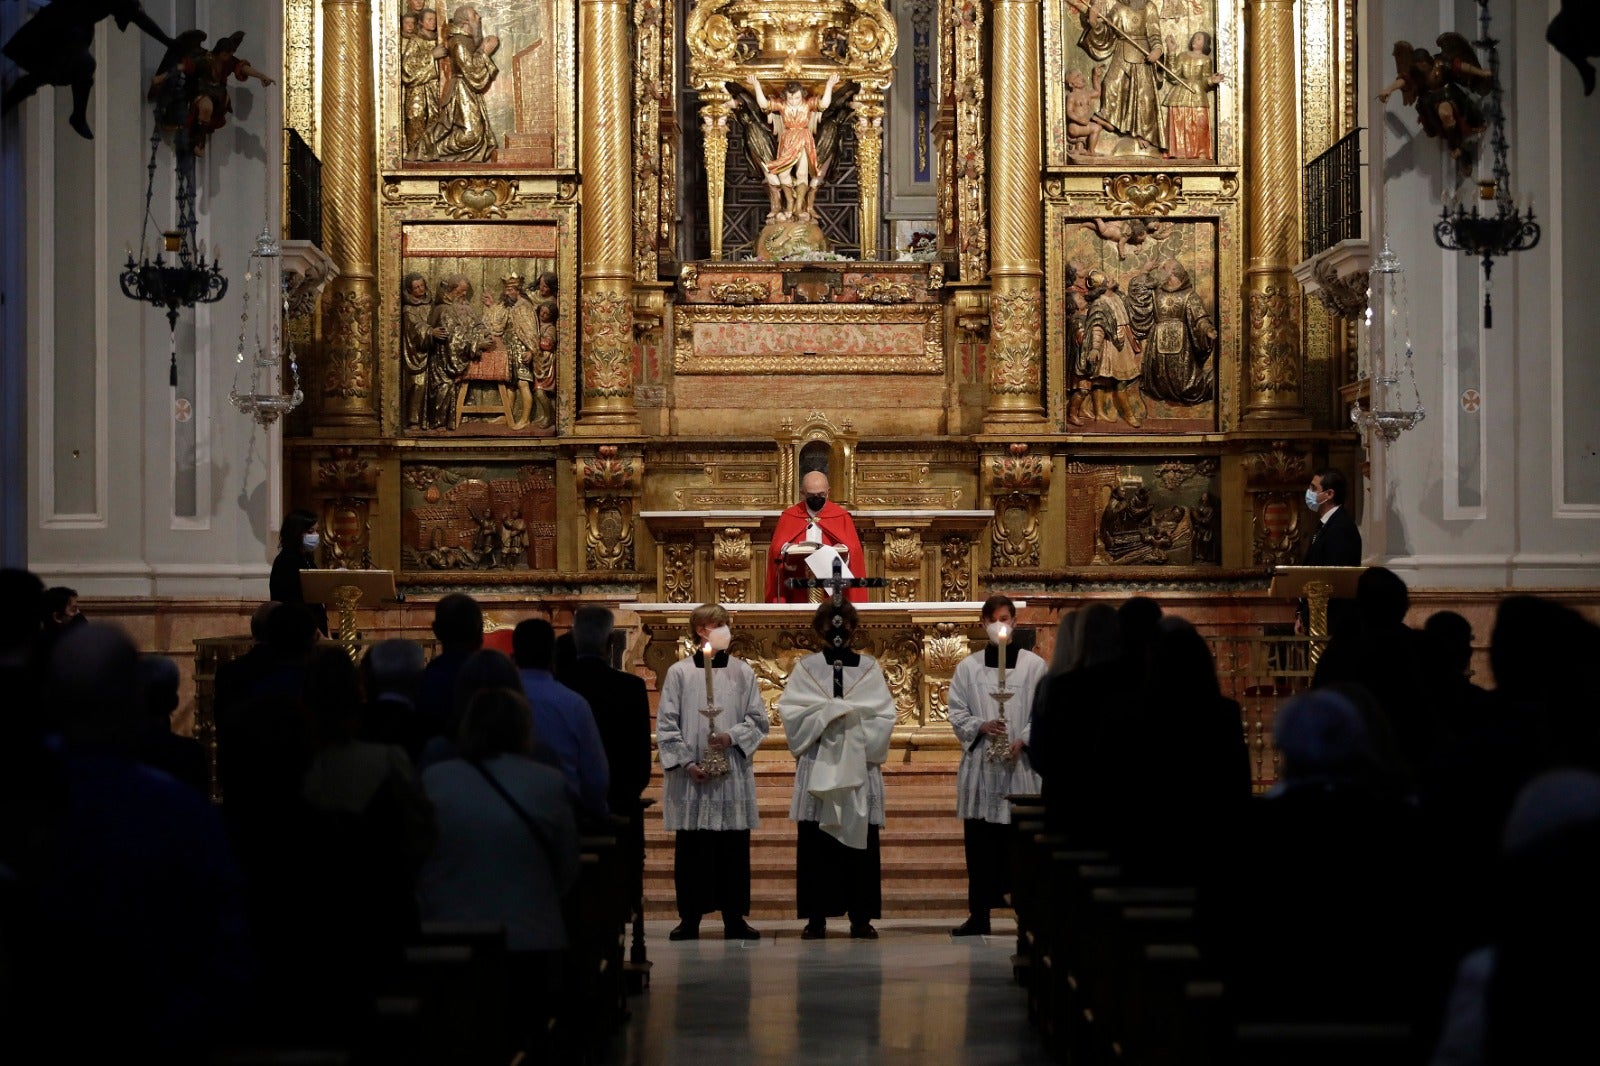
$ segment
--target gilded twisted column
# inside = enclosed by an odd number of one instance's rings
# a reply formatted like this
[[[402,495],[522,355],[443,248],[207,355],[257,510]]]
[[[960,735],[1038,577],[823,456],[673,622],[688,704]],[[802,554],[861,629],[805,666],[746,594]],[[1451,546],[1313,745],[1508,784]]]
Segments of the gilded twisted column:
[[[991,124],[990,195],[990,298],[989,403],[984,424],[1042,423],[1041,391],[1043,332],[1041,287],[1042,227],[1040,203],[1041,131],[1040,0],[995,0],[992,6],[992,70],[1003,74],[990,80],[991,114],[1003,117]]]
[[[377,430],[375,320],[378,299],[375,263],[376,203],[375,117],[370,0],[323,0],[324,45],[321,85],[323,113],[321,127],[323,216],[325,249],[340,271],[324,295],[320,425]]]
[[[1251,0],[1246,9],[1248,100],[1245,168],[1248,193],[1248,257],[1244,280],[1246,396],[1246,420],[1298,419],[1304,416],[1302,355],[1298,317],[1301,295],[1290,268],[1298,259],[1300,228],[1300,175],[1297,103],[1299,89],[1295,69],[1295,0]]]
[[[582,181],[581,349],[583,398],[578,433],[603,433],[639,426],[633,403],[632,312],[631,293],[634,270],[632,259],[631,56],[629,5],[621,0],[581,0],[579,29],[584,116],[580,157]]]

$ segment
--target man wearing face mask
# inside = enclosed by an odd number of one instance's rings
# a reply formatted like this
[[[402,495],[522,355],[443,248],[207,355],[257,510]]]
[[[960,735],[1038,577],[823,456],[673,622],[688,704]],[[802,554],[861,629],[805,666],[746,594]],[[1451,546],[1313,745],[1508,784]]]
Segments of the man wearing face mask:
[[[810,576],[796,560],[786,564],[785,553],[791,547],[808,544],[833,546],[845,550],[846,564],[854,577],[864,576],[865,557],[851,515],[829,499],[829,483],[827,475],[818,469],[805,474],[802,480],[803,500],[782,512],[778,520],[768,558],[766,585],[766,602],[806,603],[810,601],[810,590],[804,587],[792,589],[785,587],[785,579]],[[866,588],[850,588],[847,597],[854,602],[866,602],[868,596]]]
[[[697,606],[689,618],[697,652],[671,665],[661,682],[657,721],[657,742],[663,773],[664,828],[675,833],[674,880],[680,924],[669,933],[671,941],[698,939],[702,916],[720,910],[726,939],[755,940],[761,935],[746,922],[750,907],[750,833],[759,823],[752,759],[770,725],[753,669],[728,653],[731,637],[728,612],[718,603]],[[718,709],[714,719],[703,713],[710,705]]]
[[[1005,895],[1009,888],[1009,794],[1036,794],[1042,785],[1026,754],[1034,698],[1048,668],[1044,658],[1021,648],[1016,638],[1015,607],[1011,598],[997,594],[986,599],[980,616],[988,637],[988,647],[965,658],[954,671],[948,693],[949,721],[964,750],[958,772],[958,817],[962,818],[969,885],[969,919],[951,931],[954,936],[989,935],[991,908],[1008,906]],[[1011,695],[996,699],[997,690]]]
[[[1362,541],[1359,529],[1348,508],[1344,507],[1347,485],[1343,474],[1336,468],[1329,467],[1318,470],[1305,493],[1305,505],[1318,515],[1319,523],[1308,550],[1303,566],[1360,566],[1362,558]],[[1306,632],[1308,607],[1302,599],[1297,606],[1296,632]]]

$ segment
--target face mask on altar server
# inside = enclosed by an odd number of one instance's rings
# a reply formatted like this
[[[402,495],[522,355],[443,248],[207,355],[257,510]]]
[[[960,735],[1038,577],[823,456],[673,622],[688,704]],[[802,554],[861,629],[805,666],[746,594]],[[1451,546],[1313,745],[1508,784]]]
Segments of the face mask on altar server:
[[[806,505],[810,511],[817,512],[821,510],[827,501],[827,496],[824,494],[808,494],[805,498]]]
[[[996,644],[1000,643],[1003,635],[1008,643],[1014,633],[1014,627],[1008,624],[999,622],[992,622],[985,627],[989,640]]]
[[[731,631],[729,626],[723,625],[711,629],[707,634],[707,641],[715,652],[725,651],[731,643]]]

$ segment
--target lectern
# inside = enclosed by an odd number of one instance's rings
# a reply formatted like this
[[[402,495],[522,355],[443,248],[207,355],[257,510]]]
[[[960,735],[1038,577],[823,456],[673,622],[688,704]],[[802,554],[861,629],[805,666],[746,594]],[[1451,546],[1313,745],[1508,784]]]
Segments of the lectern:
[[[810,576],[806,565],[808,558],[822,547],[820,543],[807,541],[793,544],[782,550],[780,561],[780,583],[783,588],[799,588]],[[841,543],[830,546],[837,552],[845,566],[849,567],[852,563],[848,546]],[[814,602],[820,602],[827,598],[820,585],[811,586],[810,598]]]
[[[357,607],[374,608],[396,599],[395,574],[390,570],[307,569],[300,572],[302,593],[306,601],[335,605],[339,614],[339,642],[353,662],[359,659],[355,611]]]
[[[1281,566],[1274,569],[1268,591],[1271,596],[1286,598],[1306,598],[1308,607],[1307,633],[1312,638],[1308,654],[1313,673],[1328,639],[1328,606],[1331,598],[1354,598],[1358,580],[1367,567],[1337,567]]]

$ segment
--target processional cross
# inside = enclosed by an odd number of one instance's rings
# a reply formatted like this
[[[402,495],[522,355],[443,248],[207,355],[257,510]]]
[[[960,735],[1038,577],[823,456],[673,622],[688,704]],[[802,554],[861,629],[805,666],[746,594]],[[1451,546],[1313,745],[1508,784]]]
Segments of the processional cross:
[[[885,578],[845,577],[843,573],[843,560],[836,554],[832,561],[832,575],[826,578],[811,577],[786,579],[785,586],[792,589],[803,588],[826,588],[829,592],[832,603],[836,608],[842,606],[845,589],[884,587],[887,583]],[[843,697],[843,677],[844,661],[837,656],[832,662],[835,697]],[[833,639],[836,650],[845,651],[843,636],[837,633]],[[842,618],[835,616],[834,625],[836,629],[842,627]]]

